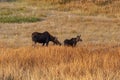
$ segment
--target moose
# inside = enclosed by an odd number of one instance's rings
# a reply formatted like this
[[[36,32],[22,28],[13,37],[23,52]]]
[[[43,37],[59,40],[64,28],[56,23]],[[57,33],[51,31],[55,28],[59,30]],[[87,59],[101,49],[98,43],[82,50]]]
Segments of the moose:
[[[61,44],[56,37],[52,36],[48,31],[46,31],[42,33],[37,32],[33,32],[32,35],[32,40],[35,44],[38,43],[42,43],[42,47],[43,46],[46,44],[47,47],[49,43],[51,40],[54,44],[58,45],[62,45]]]
[[[65,39],[64,42],[65,47],[66,46],[70,46],[75,47],[77,43],[78,42],[83,40],[80,38],[81,36],[82,35],[75,37],[77,38]]]

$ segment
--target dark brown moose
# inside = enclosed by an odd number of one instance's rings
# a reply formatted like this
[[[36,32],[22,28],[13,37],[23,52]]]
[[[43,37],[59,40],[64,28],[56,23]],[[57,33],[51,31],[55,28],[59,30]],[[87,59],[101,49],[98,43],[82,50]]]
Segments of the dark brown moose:
[[[42,43],[42,47],[43,46],[46,44],[47,47],[49,43],[51,40],[54,44],[58,45],[62,45],[61,44],[56,37],[52,36],[48,31],[46,31],[42,33],[37,32],[33,32],[32,35],[32,40],[35,44],[38,43]]]
[[[75,47],[77,43],[78,42],[83,40],[80,38],[81,36],[82,35],[75,37],[77,38],[65,39],[64,42],[65,47],[66,46],[70,46]]]

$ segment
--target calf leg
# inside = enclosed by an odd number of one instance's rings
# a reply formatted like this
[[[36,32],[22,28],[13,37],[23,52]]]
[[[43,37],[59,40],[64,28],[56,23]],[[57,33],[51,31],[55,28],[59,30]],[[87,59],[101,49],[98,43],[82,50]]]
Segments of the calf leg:
[[[32,44],[32,45],[34,48],[37,42],[35,42]]]
[[[76,45],[77,44],[73,44],[72,47],[75,47]]]

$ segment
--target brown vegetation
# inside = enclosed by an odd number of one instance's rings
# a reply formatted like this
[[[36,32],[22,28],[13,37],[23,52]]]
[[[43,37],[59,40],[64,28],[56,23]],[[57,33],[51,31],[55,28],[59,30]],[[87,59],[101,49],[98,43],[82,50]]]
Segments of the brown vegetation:
[[[14,18],[17,17],[28,17],[34,16],[41,19],[40,21],[32,23],[23,23],[25,22],[19,23],[0,23],[0,80],[120,80],[120,34],[120,6],[120,2],[117,0],[104,5],[98,5],[98,3],[87,2],[83,2],[79,4],[77,1],[72,1],[68,3],[62,4],[47,2],[44,1],[53,1],[51,0],[47,0],[43,1],[35,0],[35,2],[31,0],[26,0],[29,2],[25,2],[20,3],[16,2],[9,3],[5,2],[6,3],[0,3],[0,17],[4,18],[10,16]],[[64,39],[74,37],[81,34],[82,41],[84,42],[77,44],[77,47],[73,48],[72,47],[56,46],[41,47],[40,45],[36,45],[36,48],[32,47],[31,33],[35,31],[41,32],[48,31],[53,35],[58,37],[62,43]],[[66,10],[68,12],[62,12]],[[5,18],[8,20],[9,22],[9,18]]]
[[[0,48],[1,53],[0,54],[0,79],[3,80],[55,80],[53,79],[62,80],[103,80],[119,80],[120,78],[120,71],[119,73],[120,67],[120,47],[118,46],[114,47],[110,46],[98,45],[86,44],[88,45],[82,45],[79,47],[72,48],[72,47],[62,47],[57,46],[41,47],[35,47],[37,48],[29,47],[22,47],[17,49],[5,48]]]
[[[42,8],[42,10],[44,9],[51,10],[66,11],[70,11],[71,13],[71,10],[73,14],[74,13],[81,15],[94,15],[92,16],[100,15],[104,15],[102,16],[106,15],[118,17],[120,17],[120,9],[119,11],[120,6],[118,5],[120,5],[120,1],[118,0],[23,0],[23,2],[28,2],[26,3],[33,5],[31,6],[36,6]]]

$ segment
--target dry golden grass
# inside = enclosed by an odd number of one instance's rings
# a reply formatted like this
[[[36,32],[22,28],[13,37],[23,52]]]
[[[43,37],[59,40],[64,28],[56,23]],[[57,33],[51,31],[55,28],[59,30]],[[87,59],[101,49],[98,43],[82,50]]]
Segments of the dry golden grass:
[[[43,20],[38,22],[32,23],[0,23],[0,80],[120,80],[120,45],[120,21],[119,14],[120,16],[119,9],[119,1],[105,6],[98,6],[94,4],[90,3],[86,3],[83,5],[73,5],[74,3],[72,2],[68,4],[64,5],[60,5],[56,4],[52,5],[48,3],[43,3],[45,4],[40,3],[41,5],[34,3],[34,5],[30,5],[25,3],[0,3],[0,7],[1,13],[0,11],[1,16],[11,15],[14,16],[14,15],[21,16],[31,16],[42,17]],[[81,34],[82,36],[83,42],[76,45],[78,46],[74,48],[71,47],[57,46],[42,47],[38,44],[37,47],[31,47],[32,43],[31,38],[31,33],[35,31],[41,32],[48,31],[52,34],[52,35],[57,36],[62,43],[64,39],[74,37]],[[63,12],[57,10],[64,10],[68,9],[71,8],[70,12]],[[96,15],[97,13],[97,16],[88,16],[90,15]]]
[[[113,0],[115,1],[109,0],[102,0],[103,4],[97,5],[96,3],[95,5],[96,1],[97,1],[97,3],[101,2],[101,0],[97,0],[95,0],[95,3],[94,2],[93,0],[89,1],[88,0],[84,1],[85,0],[81,1],[83,0],[78,1],[74,1],[74,0],[65,4],[57,4],[61,1],[59,0],[22,0],[21,2],[17,1],[19,2],[10,2],[12,3],[4,2],[5,3],[1,2],[0,5],[0,11],[1,9],[0,15],[2,16],[6,15],[5,16],[11,15],[10,16],[16,15],[17,16],[34,16],[41,17],[41,15],[45,16],[47,15],[43,13],[42,14],[40,13],[44,11],[45,10],[50,10],[61,11],[65,11],[76,14],[82,15],[97,16],[99,15],[111,17],[120,17],[120,1],[118,0]],[[39,14],[36,13],[40,12],[39,13]],[[105,1],[105,5],[104,3]],[[107,1],[109,2],[106,2]]]
[[[73,0],[23,0],[24,3],[24,1],[28,3],[28,4],[32,4],[34,6],[39,6],[40,8],[50,10],[48,9],[52,10],[69,11],[75,14],[84,15],[90,15],[94,16],[99,15],[105,16],[116,17],[120,17],[120,1],[118,0],[75,0],[77,1]],[[65,4],[60,4],[63,3],[66,2]]]
[[[0,79],[3,80],[119,80],[120,78],[120,61],[120,46],[105,46],[100,44],[98,45],[89,44],[85,45],[82,45],[78,47],[73,48],[71,47],[56,46],[42,47],[38,47],[38,46],[34,48],[35,47],[23,47],[15,49],[9,48],[0,48]]]
[[[1,43],[5,43],[6,46],[12,47],[21,46],[32,45],[31,34],[32,32],[36,31],[41,32],[48,31],[54,36],[58,37],[59,41],[63,43],[64,39],[74,37],[78,36],[76,35],[81,35],[81,37],[83,40],[83,41],[80,45],[83,43],[85,44],[90,43],[103,43],[101,44],[108,43],[112,43],[112,44],[116,43],[120,43],[120,22],[119,24],[120,20],[119,18],[110,18],[98,16],[99,17],[87,16],[83,16],[75,15],[67,13],[61,12],[52,11],[47,13],[51,15],[49,15],[42,21],[34,23],[21,23],[23,24],[15,23],[0,23],[0,41]]]
[[[98,6],[94,5],[95,6],[91,7],[91,3],[87,4],[85,4],[80,8],[84,9],[86,8],[86,13],[90,12],[94,13],[93,9],[95,10],[99,10],[101,15],[100,16],[97,12],[97,16],[89,16],[89,13],[86,17],[84,11],[82,11],[76,8],[73,10],[66,12],[55,10],[56,5],[45,5],[41,3],[37,3],[40,4],[39,7],[35,5],[30,5],[26,3],[20,3],[16,2],[8,3],[9,2],[4,3],[0,3],[0,16],[13,16],[14,19],[14,16],[23,17],[28,16],[34,16],[41,19],[42,17],[42,20],[34,23],[0,23],[0,41],[3,45],[5,43],[6,46],[11,47],[18,46],[31,45],[32,44],[31,39],[31,33],[35,31],[41,32],[48,31],[53,35],[58,37],[58,38],[62,43],[64,39],[74,37],[81,34],[82,36],[82,38],[85,44],[88,43],[120,43],[120,22],[120,18],[115,16],[117,15],[115,14],[120,15],[119,11],[119,1],[106,6],[99,6],[101,9],[97,9]],[[71,8],[73,7],[71,5],[73,4],[71,1],[71,3],[64,5],[63,6],[68,6],[67,9],[70,5]],[[104,15],[104,11],[106,11],[107,9],[108,11],[108,15]],[[103,14],[102,16],[101,10],[102,8]],[[87,8],[91,8],[90,10],[88,9]],[[109,11],[111,11],[110,13],[110,14],[109,15]],[[62,4],[61,6],[60,4],[61,8],[62,8]],[[114,13],[111,14],[111,12],[112,12]],[[78,5],[79,6],[77,3],[76,6]],[[108,8],[106,7],[109,6]]]

